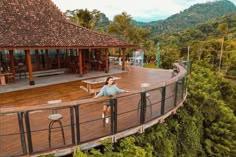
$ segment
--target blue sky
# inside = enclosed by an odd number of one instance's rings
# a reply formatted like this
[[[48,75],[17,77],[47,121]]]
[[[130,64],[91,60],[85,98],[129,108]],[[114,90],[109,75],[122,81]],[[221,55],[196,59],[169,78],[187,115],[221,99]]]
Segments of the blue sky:
[[[106,14],[107,17],[111,20],[112,20],[114,16],[120,14],[124,11],[130,15],[134,20],[146,22],[154,21],[167,18],[168,17],[179,12],[184,10],[197,3],[213,2],[212,1],[214,0],[159,0],[52,0],[58,7],[63,13],[67,10],[82,9],[88,8],[87,9],[91,11],[94,9],[96,9]],[[229,0],[232,2],[236,5],[236,0]]]

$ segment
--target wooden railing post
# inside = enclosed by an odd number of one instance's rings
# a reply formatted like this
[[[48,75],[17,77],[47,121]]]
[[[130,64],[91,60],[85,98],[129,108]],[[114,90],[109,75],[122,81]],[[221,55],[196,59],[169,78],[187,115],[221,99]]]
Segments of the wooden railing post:
[[[74,106],[70,107],[70,112],[71,126],[71,136],[72,140],[71,138],[72,142],[73,146],[75,143],[75,137],[74,124],[74,107],[72,107]]]
[[[23,123],[23,113],[22,112],[18,112],[17,114],[18,118],[18,122],[19,126],[20,134],[21,143],[22,151],[24,155],[27,154],[26,143],[25,139],[25,135]]]
[[[175,93],[174,106],[178,105],[177,104],[178,90],[178,81],[176,81],[175,84]]]
[[[185,83],[184,90],[184,94],[186,94],[187,90],[188,82],[188,78],[186,74],[185,79]]]
[[[184,98],[184,91],[185,85],[184,87],[185,81],[185,77],[183,77],[181,81],[182,83],[182,91],[181,95],[182,93],[181,97],[182,95],[182,101]]]
[[[29,117],[29,113],[27,110],[25,113],[25,118],[26,132],[27,136],[28,146],[29,154],[32,154],[33,152],[33,148],[31,134],[30,122]]]
[[[117,132],[117,98],[112,98],[111,100],[110,98],[111,110],[111,126],[112,134],[116,134]]]
[[[75,108],[75,112],[76,122],[76,133],[77,139],[76,144],[78,145],[80,142],[80,126],[79,122],[80,124],[79,115],[79,105],[77,105],[73,108]]]
[[[165,96],[166,90],[166,86],[162,87],[162,95],[161,99],[162,97],[161,106],[161,115],[164,115],[165,111]]]
[[[140,124],[144,124],[145,122],[146,108],[146,92],[141,92],[141,101],[140,116]]]

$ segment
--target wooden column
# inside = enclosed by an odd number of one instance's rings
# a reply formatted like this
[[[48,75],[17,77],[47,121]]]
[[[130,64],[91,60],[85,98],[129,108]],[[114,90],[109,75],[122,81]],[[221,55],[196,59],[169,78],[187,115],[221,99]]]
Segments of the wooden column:
[[[14,59],[13,50],[9,50],[10,58],[10,67],[11,71],[15,76],[15,70]]]
[[[84,76],[83,75],[83,69],[82,64],[83,66],[82,61],[82,50],[78,50],[79,52],[79,69],[80,77]]]
[[[50,59],[49,54],[47,48],[46,51],[46,69],[49,69],[50,67]]]
[[[55,50],[57,51],[57,68],[60,69],[61,68],[61,64],[60,57],[59,49]]]
[[[36,70],[40,70],[40,62],[39,51],[37,50],[35,50],[35,58],[36,66]]]
[[[125,70],[125,48],[123,48],[121,49],[122,53],[122,61],[123,59],[122,64],[122,70]]]
[[[109,48],[105,49],[105,60],[106,62],[105,73],[108,73],[109,71],[109,56],[108,58],[109,53],[108,49]]]
[[[115,55],[116,50],[114,49],[116,48],[112,48],[112,55]]]
[[[67,68],[69,63],[68,56],[68,49],[66,49],[65,52],[65,68]]]
[[[2,71],[1,72],[2,69],[2,52],[0,50],[0,74]]]
[[[25,50],[27,62],[27,64],[29,75],[29,84],[31,85],[35,85],[35,83],[33,79],[33,74],[32,65],[30,53],[30,50]]]

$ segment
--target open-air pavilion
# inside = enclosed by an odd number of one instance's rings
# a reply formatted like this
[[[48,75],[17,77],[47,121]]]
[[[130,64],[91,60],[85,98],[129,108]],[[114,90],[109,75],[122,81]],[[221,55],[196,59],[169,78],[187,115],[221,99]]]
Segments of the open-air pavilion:
[[[11,78],[15,81],[15,77],[24,78],[26,73],[28,76],[30,85],[34,85],[36,83],[34,77],[37,71],[49,71],[53,69],[62,69],[66,68],[71,70],[72,72],[77,73],[81,76],[91,70],[101,70],[108,73],[109,69],[109,60],[108,62],[109,49],[117,49],[120,53],[124,61],[125,60],[125,52],[126,48],[134,48],[135,45],[108,35],[96,32],[77,25],[70,22],[63,16],[63,14],[51,0],[27,0],[23,1],[19,0],[11,0],[13,1],[4,0],[0,1],[0,61],[0,73],[5,73],[6,79]],[[123,61],[122,70],[124,70],[124,63]]]

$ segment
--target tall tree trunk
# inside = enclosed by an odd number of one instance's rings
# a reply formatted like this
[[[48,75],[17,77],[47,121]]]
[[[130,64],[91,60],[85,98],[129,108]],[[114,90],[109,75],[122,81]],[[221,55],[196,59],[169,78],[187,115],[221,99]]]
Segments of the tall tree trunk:
[[[221,65],[223,52],[224,39],[224,35],[223,37],[221,47],[221,51],[219,61],[219,72],[221,69],[221,67],[222,63]]]

